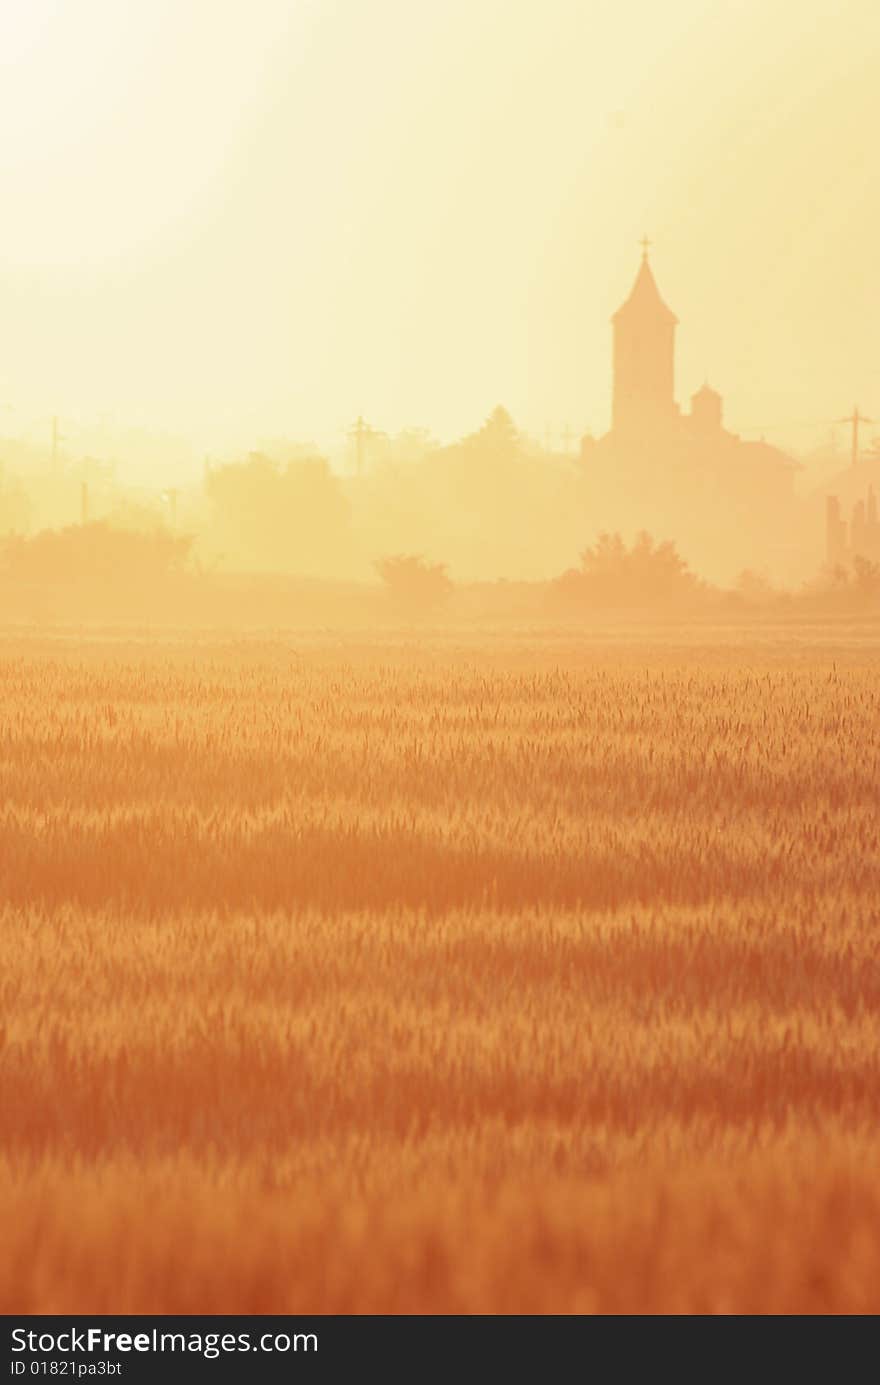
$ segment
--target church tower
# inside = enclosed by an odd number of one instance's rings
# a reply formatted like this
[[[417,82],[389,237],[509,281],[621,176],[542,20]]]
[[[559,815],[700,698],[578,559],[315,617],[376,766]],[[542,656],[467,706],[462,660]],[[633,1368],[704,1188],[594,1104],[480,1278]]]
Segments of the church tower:
[[[644,239],[642,262],[630,295],[613,317],[613,401],[612,428],[615,434],[639,437],[669,427],[677,416],[674,394],[674,342],[677,319],[661,298],[648,259],[648,242]]]

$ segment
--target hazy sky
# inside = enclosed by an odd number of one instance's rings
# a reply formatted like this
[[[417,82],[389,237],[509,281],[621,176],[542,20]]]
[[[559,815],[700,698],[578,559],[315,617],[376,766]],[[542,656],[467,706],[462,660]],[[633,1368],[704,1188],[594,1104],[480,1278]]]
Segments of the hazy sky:
[[[730,427],[767,426],[770,440],[806,444],[855,401],[880,418],[880,7],[875,0],[265,0],[0,0],[0,400],[6,433],[56,411],[72,420],[100,416],[187,433],[202,447],[241,446],[271,433],[333,441],[358,411],[386,429],[421,423],[447,438],[472,429],[498,400],[536,434],[547,424],[605,430],[610,402],[610,314],[629,290],[646,230],[659,286],[679,317],[678,396],[683,403],[706,375],[724,393]]]

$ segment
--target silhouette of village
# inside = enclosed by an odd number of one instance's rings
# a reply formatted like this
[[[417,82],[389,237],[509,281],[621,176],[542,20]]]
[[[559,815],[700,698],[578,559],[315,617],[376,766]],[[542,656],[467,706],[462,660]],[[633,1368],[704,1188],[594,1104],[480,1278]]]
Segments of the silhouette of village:
[[[641,264],[630,294],[613,317],[613,398],[611,430],[598,442],[588,436],[581,441],[581,458],[601,483],[601,492],[629,504],[637,493],[646,525],[670,530],[692,552],[720,541],[731,526],[738,527],[755,553],[765,554],[799,526],[799,507],[794,486],[799,463],[764,440],[747,441],[723,427],[723,400],[707,381],[693,394],[688,415],[675,403],[675,332],[679,321],[660,294],[650,263],[645,239]],[[832,567],[845,566],[855,558],[880,560],[880,532],[874,488],[869,480],[866,499],[853,499],[850,525],[842,518],[838,495],[827,495],[825,556]],[[844,488],[849,495],[859,482],[858,423],[870,422],[855,409],[851,419],[853,438],[851,469]],[[880,471],[880,453],[875,446],[871,460]]]
[[[612,318],[612,403],[610,428],[602,437],[566,435],[562,448],[528,437],[499,405],[476,432],[445,447],[417,428],[389,437],[359,417],[349,432],[347,473],[309,444],[270,443],[245,457],[205,462],[201,485],[154,488],[122,485],[112,460],[69,457],[63,432],[54,418],[48,450],[0,442],[0,523],[7,576],[56,577],[73,561],[107,581],[135,544],[134,535],[158,537],[164,562],[183,566],[185,552],[203,573],[273,574],[349,582],[422,573],[423,586],[440,593],[439,573],[448,571],[457,582],[545,582],[605,563],[658,549],[699,578],[748,591],[819,579],[841,588],[854,572],[863,583],[880,561],[880,524],[876,497],[880,476],[878,438],[865,442],[872,420],[853,410],[850,464],[811,494],[798,493],[802,463],[766,441],[745,439],[725,426],[722,395],[706,380],[693,394],[687,411],[676,402],[675,350],[678,319],[659,291],[645,239],[632,289]],[[660,569],[642,563],[640,581],[649,586]],[[82,558],[104,544],[103,563]]]
[[[724,427],[722,396],[706,382],[693,396],[689,413],[682,412],[675,400],[675,339],[678,319],[659,293],[645,241],[640,266],[630,294],[613,317],[613,393],[611,430],[597,442],[587,436],[581,443],[581,457],[592,478],[592,503],[606,510],[606,527],[623,527],[636,498],[642,528],[673,536],[699,569],[706,568],[711,551],[729,543],[731,527],[749,536],[743,548],[765,561],[783,540],[795,501],[796,462],[766,441],[745,441]]]

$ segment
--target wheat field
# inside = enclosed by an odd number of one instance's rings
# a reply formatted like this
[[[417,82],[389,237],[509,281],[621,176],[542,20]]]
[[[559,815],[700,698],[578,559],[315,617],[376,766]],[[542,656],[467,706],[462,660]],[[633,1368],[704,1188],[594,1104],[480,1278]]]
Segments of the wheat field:
[[[876,1312],[880,1306],[880,663],[870,633],[806,631],[781,634],[374,638],[5,639],[0,667],[0,925],[2,932],[0,1087],[0,1309],[8,1313]]]

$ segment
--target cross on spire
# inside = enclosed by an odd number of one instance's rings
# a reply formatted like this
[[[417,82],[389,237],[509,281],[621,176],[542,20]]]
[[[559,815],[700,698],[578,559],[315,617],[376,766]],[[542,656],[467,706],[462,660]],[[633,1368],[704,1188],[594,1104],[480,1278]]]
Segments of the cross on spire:
[[[642,254],[643,262],[646,262],[648,258],[648,251],[652,243],[647,236],[647,234],[645,234],[639,243],[642,248]]]

